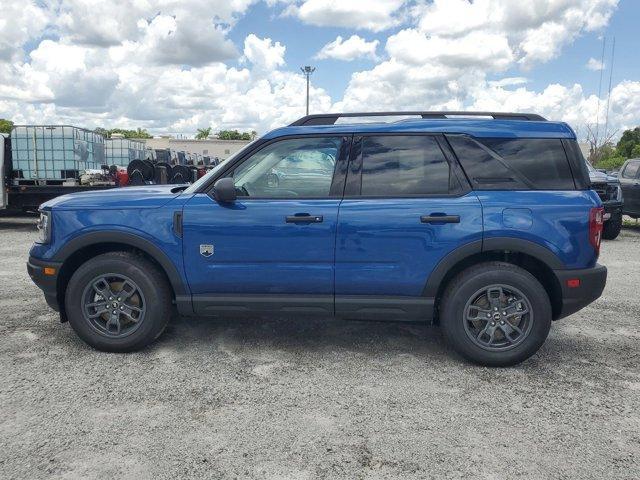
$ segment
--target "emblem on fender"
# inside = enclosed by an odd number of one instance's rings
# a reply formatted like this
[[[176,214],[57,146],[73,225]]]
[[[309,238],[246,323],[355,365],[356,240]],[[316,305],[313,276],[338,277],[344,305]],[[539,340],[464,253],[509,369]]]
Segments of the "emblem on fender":
[[[205,257],[209,257],[213,255],[214,251],[214,246],[210,244],[201,244],[200,247],[200,254]]]

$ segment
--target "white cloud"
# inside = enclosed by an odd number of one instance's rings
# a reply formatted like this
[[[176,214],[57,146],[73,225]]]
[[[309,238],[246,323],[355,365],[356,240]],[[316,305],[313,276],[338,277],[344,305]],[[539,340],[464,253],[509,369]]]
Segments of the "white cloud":
[[[604,70],[605,66],[602,62],[592,57],[587,61],[586,68],[590,70],[597,71]]]
[[[374,40],[369,42],[357,35],[353,35],[345,40],[339,35],[335,40],[324,45],[321,50],[317,53],[316,58],[321,59],[325,59],[329,58],[346,61],[351,61],[358,58],[367,57],[374,60],[376,59],[376,50],[379,44],[379,40]]]
[[[499,35],[483,32],[472,32],[465,36],[456,39],[434,36],[429,37],[414,29],[407,29],[389,37],[385,48],[391,57],[410,65],[422,65],[428,62],[441,64],[453,68],[469,68],[480,67],[498,71],[505,69],[514,61],[514,55],[505,38]]]
[[[257,68],[270,71],[285,64],[284,56],[286,48],[279,42],[273,42],[271,38],[259,39],[255,34],[251,34],[246,37],[244,44],[244,57],[252,63]]]
[[[294,15],[304,22],[310,24],[320,26],[340,27],[356,29],[364,29],[377,32],[399,25],[402,19],[400,8],[404,5],[405,0],[361,0],[357,1],[333,0],[305,0],[300,6],[292,5],[285,11],[289,15]]]
[[[30,39],[41,35],[47,25],[51,19],[52,12],[45,8],[40,8],[33,3],[22,0],[3,0],[1,8],[0,25],[0,61],[9,61],[17,59],[22,53],[21,47]]]
[[[556,57],[564,46],[572,41],[583,32],[594,31],[606,26],[617,5],[619,0],[531,0],[524,2],[508,0],[476,0],[472,2],[465,0],[435,0],[431,3],[421,4],[413,8],[413,15],[418,18],[418,29],[427,35],[459,38],[469,35],[475,31],[483,31],[502,36],[507,40],[522,66],[528,68],[537,63],[544,62]]]

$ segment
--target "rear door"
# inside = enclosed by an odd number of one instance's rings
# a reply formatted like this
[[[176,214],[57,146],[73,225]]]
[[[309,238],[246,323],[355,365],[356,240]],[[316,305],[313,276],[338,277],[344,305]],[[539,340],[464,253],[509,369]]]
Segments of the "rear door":
[[[640,160],[632,160],[627,163],[625,167],[621,172],[619,178],[623,194],[624,208],[623,206],[624,212],[629,213],[640,214]]]
[[[201,314],[265,311],[288,311],[333,314],[335,238],[338,209],[344,185],[344,166],[350,144],[350,137],[332,136],[281,139],[268,144],[241,162],[226,174],[233,177],[238,195],[234,204],[221,204],[205,193],[197,194],[184,206],[183,243],[186,273],[192,293],[195,312]]]
[[[340,208],[337,231],[335,284],[336,296],[336,314],[344,317],[415,318],[426,319],[432,310],[433,298],[427,298],[423,295],[427,279],[438,263],[449,253],[461,246],[477,241],[479,251],[482,234],[482,210],[478,198],[471,192],[444,139],[438,135],[404,135],[365,135],[354,139],[344,198]]]

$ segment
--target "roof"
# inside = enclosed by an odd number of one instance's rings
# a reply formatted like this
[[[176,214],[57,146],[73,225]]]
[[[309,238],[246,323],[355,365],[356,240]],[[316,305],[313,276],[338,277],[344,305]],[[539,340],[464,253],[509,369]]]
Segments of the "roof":
[[[276,129],[266,134],[263,138],[268,139],[291,135],[310,135],[315,134],[340,135],[358,133],[437,133],[464,134],[476,137],[507,138],[556,138],[577,139],[574,131],[564,122],[520,120],[444,118],[445,119],[428,119],[418,118],[387,123],[353,123],[330,125],[289,126]]]

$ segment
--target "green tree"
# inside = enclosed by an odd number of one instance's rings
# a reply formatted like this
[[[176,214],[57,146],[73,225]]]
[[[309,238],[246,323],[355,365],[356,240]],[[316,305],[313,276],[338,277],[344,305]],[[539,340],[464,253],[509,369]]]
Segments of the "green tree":
[[[640,127],[636,127],[631,130],[625,130],[622,135],[616,146],[616,149],[618,153],[626,158],[629,158],[633,156],[633,151],[636,146],[640,145]]]
[[[97,127],[94,131],[102,135],[106,138],[110,138],[114,134],[120,134],[125,138],[129,138],[133,139],[138,138],[144,138],[148,139],[154,137],[145,129],[138,128],[135,130],[122,129],[120,128],[106,129],[101,127]]]
[[[640,144],[634,146],[631,152],[631,158],[640,158]]]
[[[12,128],[14,124],[11,120],[4,119],[0,119],[0,133],[5,133],[10,134]]]
[[[195,138],[201,140],[206,139],[210,136],[212,129],[211,127],[206,127],[208,128],[198,129],[197,135],[196,133]]]
[[[246,132],[241,133],[237,130],[222,130],[218,132],[217,137],[224,140],[245,140],[247,141],[252,140],[252,133]]]

